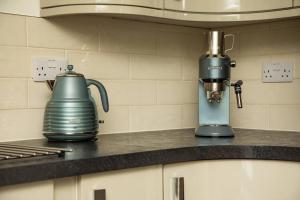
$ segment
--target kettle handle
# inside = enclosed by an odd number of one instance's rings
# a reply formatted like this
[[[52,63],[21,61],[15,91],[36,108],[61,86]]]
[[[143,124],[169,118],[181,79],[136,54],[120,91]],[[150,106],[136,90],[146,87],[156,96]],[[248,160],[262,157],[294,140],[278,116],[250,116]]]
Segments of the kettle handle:
[[[86,82],[87,82],[87,86],[94,85],[96,86],[100,94],[101,99],[103,108],[104,111],[107,112],[109,111],[109,105],[107,93],[105,87],[98,81],[90,79],[87,79]]]

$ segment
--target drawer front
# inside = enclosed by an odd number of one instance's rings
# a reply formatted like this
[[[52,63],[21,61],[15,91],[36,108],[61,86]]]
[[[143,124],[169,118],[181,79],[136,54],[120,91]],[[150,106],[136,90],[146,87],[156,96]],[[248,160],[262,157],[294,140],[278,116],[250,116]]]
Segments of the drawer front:
[[[85,175],[80,178],[79,185],[79,200],[118,200],[122,199],[135,200],[162,200],[162,166],[153,166],[149,167],[137,168],[127,170],[123,170],[97,174]]]
[[[54,200],[54,190],[53,181],[44,181],[40,182],[37,182],[21,184],[9,186],[1,187],[0,190],[0,200]]]
[[[293,1],[291,0],[208,0],[210,1],[204,0],[165,0],[165,8],[168,9],[181,11],[202,12],[245,12],[258,11],[278,9],[292,7]]]
[[[73,5],[79,4],[83,5],[100,4],[111,4],[126,5],[139,6],[155,8],[162,8],[163,6],[163,0],[41,0],[41,5],[42,9],[44,7],[60,6]]]
[[[271,161],[255,160],[214,160],[212,161],[200,161],[177,164],[172,164],[164,166],[164,199],[169,200],[241,200],[246,199],[265,200],[269,199],[276,200],[286,199],[287,200],[300,200],[300,162]]]

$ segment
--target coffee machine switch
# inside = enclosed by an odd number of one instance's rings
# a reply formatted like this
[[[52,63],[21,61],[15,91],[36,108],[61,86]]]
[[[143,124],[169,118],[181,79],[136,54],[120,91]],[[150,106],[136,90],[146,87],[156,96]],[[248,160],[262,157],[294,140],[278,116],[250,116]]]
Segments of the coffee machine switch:
[[[232,60],[230,63],[230,66],[234,68],[235,66],[236,68],[236,61]]]

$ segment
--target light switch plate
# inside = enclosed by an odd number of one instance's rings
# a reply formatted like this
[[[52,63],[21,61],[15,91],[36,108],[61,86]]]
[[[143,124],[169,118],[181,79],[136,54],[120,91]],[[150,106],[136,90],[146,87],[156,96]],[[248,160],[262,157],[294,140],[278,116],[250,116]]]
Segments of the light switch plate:
[[[62,57],[52,58],[54,57],[35,57],[33,58],[32,59],[32,77],[34,81],[38,81],[55,80],[56,75],[61,73],[65,72],[68,64],[68,60],[66,58]]]
[[[266,83],[285,82],[292,82],[293,80],[293,64],[286,62],[267,62],[262,64],[262,81]]]

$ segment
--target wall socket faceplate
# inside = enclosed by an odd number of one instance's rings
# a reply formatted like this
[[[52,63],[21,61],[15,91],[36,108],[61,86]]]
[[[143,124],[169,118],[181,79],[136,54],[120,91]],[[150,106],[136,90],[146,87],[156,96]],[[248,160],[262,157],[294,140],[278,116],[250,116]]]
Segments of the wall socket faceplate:
[[[267,83],[283,82],[292,82],[293,80],[293,64],[285,62],[267,62],[262,64],[262,81]]]
[[[34,57],[36,58],[32,58],[32,77],[34,81],[38,81],[55,80],[56,75],[61,73],[65,72],[68,64],[68,60],[67,59],[62,57],[60,58],[39,57]]]

